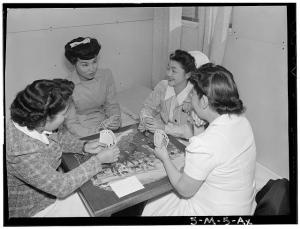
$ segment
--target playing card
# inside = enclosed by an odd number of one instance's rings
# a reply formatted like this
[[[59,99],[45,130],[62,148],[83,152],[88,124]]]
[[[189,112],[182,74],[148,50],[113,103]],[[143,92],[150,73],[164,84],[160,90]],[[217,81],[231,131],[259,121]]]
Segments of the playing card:
[[[114,145],[115,143],[116,145],[116,137],[112,131],[110,130],[105,129],[105,130],[100,131],[99,142],[102,144],[104,144],[108,146],[109,147]]]
[[[154,137],[154,145],[159,148],[163,146],[167,147],[168,143],[169,143],[169,139],[166,133],[162,130],[158,129],[159,130],[155,130]]]
[[[204,121],[199,118],[197,114],[193,111],[192,110],[191,115],[194,121],[196,126],[198,126],[198,127],[204,124]]]

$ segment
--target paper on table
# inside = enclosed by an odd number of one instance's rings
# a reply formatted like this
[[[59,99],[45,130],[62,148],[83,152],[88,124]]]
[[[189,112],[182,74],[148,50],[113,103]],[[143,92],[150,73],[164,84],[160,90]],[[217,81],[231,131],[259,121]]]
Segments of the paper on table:
[[[137,191],[144,188],[144,187],[141,183],[137,178],[136,176],[132,176],[127,178],[117,181],[109,183],[112,189],[120,199],[122,197],[124,196]]]

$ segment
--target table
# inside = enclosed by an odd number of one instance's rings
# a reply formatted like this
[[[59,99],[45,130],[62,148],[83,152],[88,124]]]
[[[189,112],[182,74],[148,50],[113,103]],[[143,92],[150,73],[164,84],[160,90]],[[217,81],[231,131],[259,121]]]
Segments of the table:
[[[120,198],[112,191],[108,191],[100,189],[92,184],[91,180],[87,182],[79,188],[78,192],[90,215],[93,216],[109,216],[114,213],[147,200],[151,199],[160,195],[171,191],[172,187],[167,176],[163,177],[163,178],[148,184],[143,185],[145,188]],[[77,167],[79,164],[75,157],[73,153],[63,153],[62,160],[63,170],[68,171]],[[170,142],[172,142],[180,151],[184,152],[185,146],[173,137],[169,135]],[[120,128],[117,132],[121,132],[127,130],[131,128],[137,128],[136,124],[129,126]],[[82,138],[84,140],[92,140],[98,138],[100,134],[97,134]],[[150,135],[153,137],[153,134]]]

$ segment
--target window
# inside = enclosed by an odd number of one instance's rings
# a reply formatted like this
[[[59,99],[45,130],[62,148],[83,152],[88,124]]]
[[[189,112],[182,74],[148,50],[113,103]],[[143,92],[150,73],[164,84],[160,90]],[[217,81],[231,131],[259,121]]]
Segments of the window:
[[[198,7],[182,7],[182,19],[185,20],[195,22],[199,22]]]

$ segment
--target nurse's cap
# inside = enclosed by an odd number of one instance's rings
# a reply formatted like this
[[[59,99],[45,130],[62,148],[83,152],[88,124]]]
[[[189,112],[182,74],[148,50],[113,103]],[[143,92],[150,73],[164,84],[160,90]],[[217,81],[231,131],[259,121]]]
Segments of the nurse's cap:
[[[195,60],[196,68],[198,68],[205,64],[210,62],[208,58],[205,54],[200,51],[189,51],[188,53],[193,56]]]

